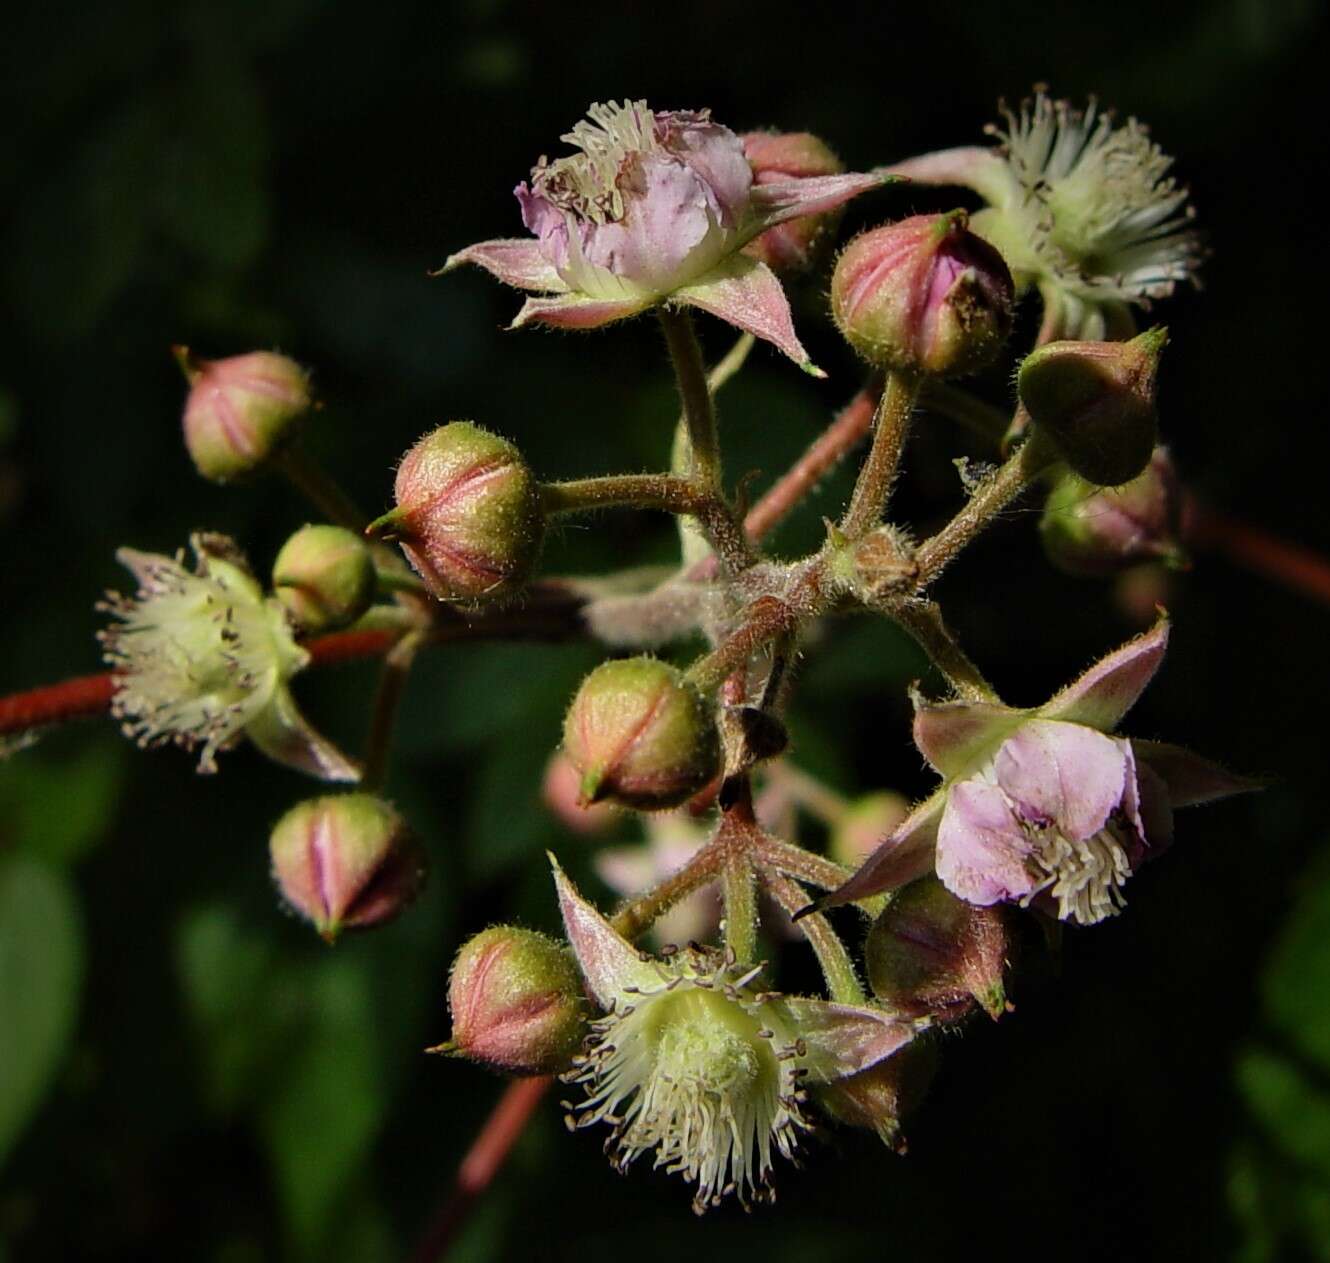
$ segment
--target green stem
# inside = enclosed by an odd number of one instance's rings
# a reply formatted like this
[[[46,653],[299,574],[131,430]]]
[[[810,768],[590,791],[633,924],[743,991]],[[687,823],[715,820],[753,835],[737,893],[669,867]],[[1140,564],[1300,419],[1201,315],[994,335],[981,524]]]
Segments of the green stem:
[[[690,682],[703,693],[710,693],[719,688],[732,673],[744,666],[757,651],[773,640],[793,629],[797,622],[797,614],[792,606],[774,597],[766,597],[752,603],[741,626],[711,652],[699,658],[688,668],[686,675]]]
[[[906,600],[884,603],[883,610],[914,638],[952,687],[958,697],[974,701],[999,702],[998,695],[960,646],[946,626],[939,606],[933,601]]]
[[[722,485],[722,472],[717,425],[703,357],[687,311],[661,306],[658,313],[673,366],[681,399],[690,448],[692,476],[701,484],[719,493]]]
[[[814,950],[831,998],[840,1004],[863,1005],[866,997],[847,950],[825,916],[819,913],[812,913],[800,919],[796,924]],[[783,909],[792,915],[807,905],[808,899],[804,891],[790,879],[775,871],[762,869],[762,881]]]
[[[758,910],[756,874],[748,846],[743,843],[741,834],[737,833],[729,839],[722,874],[722,889],[724,913],[724,941],[739,963],[752,963],[757,957]]]
[[[420,629],[404,635],[385,657],[374,704],[360,788],[367,792],[374,792],[382,787],[387,772],[393,729],[406,682],[417,652],[428,638],[428,630]]]
[[[754,847],[754,855],[763,871],[778,872],[826,890],[833,890],[844,884],[852,874],[852,870],[794,844],[763,832],[758,834]]]
[[[717,837],[708,842],[693,855],[685,865],[649,891],[630,902],[610,918],[610,923],[617,932],[629,940],[635,939],[648,929],[656,920],[682,899],[719,876],[726,857],[725,844]]]
[[[861,537],[880,522],[895,478],[908,433],[911,414],[920,389],[920,379],[901,373],[889,371],[875,418],[872,446],[859,474],[850,503],[841,524],[841,530],[852,541]]]
[[[363,532],[369,520],[321,465],[297,442],[286,444],[272,456],[273,464],[329,521],[359,534]]]
[[[571,513],[620,506],[662,510],[671,513],[701,515],[714,504],[714,498],[688,479],[668,474],[645,474],[641,475],[616,475],[579,479],[541,485],[541,494],[546,511],[552,514]]]
[[[962,509],[936,534],[922,543],[916,552],[917,588],[923,589],[933,582],[949,563],[1046,469],[1058,459],[1057,453],[1036,429],[1029,439],[997,470],[981,483]]]

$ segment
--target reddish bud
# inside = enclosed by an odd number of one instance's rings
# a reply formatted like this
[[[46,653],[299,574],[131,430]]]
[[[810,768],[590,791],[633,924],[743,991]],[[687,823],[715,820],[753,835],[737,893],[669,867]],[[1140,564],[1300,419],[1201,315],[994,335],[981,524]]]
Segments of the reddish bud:
[[[587,1008],[577,967],[569,949],[541,933],[510,926],[495,926],[473,937],[458,952],[449,979],[449,1006],[453,1021],[452,1040],[430,1051],[454,1052],[501,1072],[523,1075],[554,1073],[567,1069],[587,1030]]]
[[[291,535],[280,551],[273,566],[273,590],[295,625],[307,633],[316,633],[348,625],[362,615],[372,602],[376,586],[376,573],[369,547],[362,538],[344,528],[326,524],[307,525]]]
[[[396,509],[373,523],[369,533],[397,538],[407,558],[434,595],[448,601],[487,602],[513,594],[526,580],[536,563],[543,539],[544,523],[539,486],[517,449],[509,442],[467,421],[446,424],[421,439],[402,459],[395,482]]]
[[[274,353],[258,352],[212,361],[193,358],[186,347],[173,348],[191,386],[182,418],[185,444],[200,475],[219,484],[259,469],[294,424],[308,409],[311,401],[307,374],[292,359]]]
[[[995,357],[1011,329],[1015,284],[998,250],[968,230],[966,213],[957,210],[947,214],[917,216],[864,233],[852,241],[838,259],[832,281],[832,314],[843,336],[868,361],[893,370],[936,376],[955,376],[979,370]]]
[[[396,811],[384,801],[365,792],[320,797],[297,804],[281,819],[271,834],[270,849],[275,879],[287,904],[331,943],[344,929],[370,927],[392,918],[417,895],[425,874],[425,853]]]
[[[646,811],[680,806],[705,785],[720,771],[720,747],[713,715],[703,695],[675,667],[647,656],[604,662],[584,680],[565,717],[563,749],[580,775],[579,800],[588,804],[608,799]]]
[[[833,151],[818,137],[809,133],[752,132],[741,137],[745,155],[753,172],[753,184],[759,186],[800,178],[820,177],[840,174],[845,168]],[[745,252],[778,272],[790,273],[807,270],[817,262],[841,218],[842,207],[789,220],[765,231],[744,247]]]

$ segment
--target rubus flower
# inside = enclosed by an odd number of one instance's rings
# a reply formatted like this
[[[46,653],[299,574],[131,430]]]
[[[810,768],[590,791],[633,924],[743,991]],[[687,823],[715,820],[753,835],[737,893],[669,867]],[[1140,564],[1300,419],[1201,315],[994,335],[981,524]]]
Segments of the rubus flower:
[[[534,322],[569,328],[590,328],[629,317],[666,301],[699,308],[774,344],[803,368],[816,373],[795,333],[789,306],[779,280],[765,264],[740,252],[747,243],[777,224],[834,209],[889,177],[849,173],[756,181],[739,136],[711,119],[709,111],[652,111],[643,100],[591,105],[587,117],[561,138],[579,151],[551,162],[544,157],[515,191],[530,238],[480,242],[450,256],[443,272],[469,262],[483,267],[505,283],[543,296],[528,298],[511,327]]]
[[[1060,336],[1096,339],[1128,335],[1134,327],[1130,309],[1170,295],[1179,282],[1195,281],[1204,252],[1194,228],[1188,190],[1168,175],[1173,162],[1150,138],[1147,128],[1133,117],[1121,126],[1092,99],[1082,111],[1039,90],[1016,111],[1004,106],[1005,125],[988,128],[1001,141],[999,148],[962,147],[924,155],[887,168],[919,182],[961,185],[977,191],[990,205],[974,217],[973,228],[1003,251],[1020,286],[1037,285]]]
[[[1137,868],[1171,844],[1173,809],[1210,801],[1257,787],[1192,753],[1165,743],[1118,737],[1111,734],[1158,669],[1166,647],[1169,626],[1162,618],[1153,629],[1103,658],[1041,708],[1021,711],[994,703],[958,701],[931,704],[916,697],[915,743],[946,782],[913,812],[846,883],[821,902],[829,907],[902,886],[934,869],[951,893],[979,907],[1006,901],[1028,904],[1036,899],[1062,919],[1089,925],[1116,914],[1124,905],[1122,886]]]
[[[804,1085],[833,1084],[878,1064],[908,1044],[923,1023],[902,1021],[878,1010],[755,990],[761,966],[740,964],[731,955],[693,947],[661,959],[641,955],[580,895],[555,864],[554,873],[565,927],[591,997],[607,1015],[594,1023],[585,1049],[566,1078],[584,1087],[585,1099],[571,1109],[570,1124],[579,1128],[605,1121],[613,1130],[609,1146],[621,1171],[644,1153],[655,1151],[655,1163],[696,1185],[693,1209],[700,1213],[732,1193],[743,1202],[769,1196],[773,1153],[791,1158],[807,1122]]]
[[[97,634],[116,681],[112,707],[126,734],[145,747],[170,743],[199,751],[199,772],[215,772],[215,755],[247,736],[267,757],[328,781],[356,781],[360,769],[304,720],[286,684],[309,661],[309,654],[295,642],[280,602],[264,596],[234,542],[219,534],[197,533],[190,538],[196,562],[193,572],[185,567],[183,553],[173,558],[122,547],[116,557],[139,581],[135,598],[111,592],[99,607],[118,621]]]

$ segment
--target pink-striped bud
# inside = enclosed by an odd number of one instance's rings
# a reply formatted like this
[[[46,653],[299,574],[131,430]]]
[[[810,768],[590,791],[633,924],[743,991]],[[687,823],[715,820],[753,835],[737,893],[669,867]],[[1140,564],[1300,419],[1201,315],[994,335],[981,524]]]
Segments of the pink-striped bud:
[[[305,633],[317,633],[345,626],[359,618],[370,607],[376,588],[376,573],[369,547],[361,537],[342,527],[326,524],[305,525],[289,537],[275,559],[272,576],[274,592],[295,625]]]

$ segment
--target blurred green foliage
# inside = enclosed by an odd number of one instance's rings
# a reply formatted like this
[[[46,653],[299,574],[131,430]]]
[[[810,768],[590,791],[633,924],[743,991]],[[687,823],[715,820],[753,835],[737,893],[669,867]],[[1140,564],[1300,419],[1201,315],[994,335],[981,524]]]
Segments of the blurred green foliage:
[[[996,102],[1042,80],[1144,116],[1193,189],[1214,249],[1206,293],[1170,302],[1163,424],[1185,475],[1204,499],[1330,554],[1323,502],[1319,174],[1322,6],[1312,0],[903,7],[676,4],[591,11],[499,1],[128,0],[113,6],[61,0],[21,7],[4,45],[7,129],[0,136],[0,279],[6,335],[0,343],[0,691],[97,669],[95,594],[125,580],[112,561],[118,544],[173,552],[200,525],[236,534],[261,568],[308,511],[270,482],[222,490],[195,481],[177,438],[182,387],[166,348],[179,341],[212,355],[276,345],[313,367],[324,405],[308,441],[368,507],[384,507],[394,459],[429,425],[469,416],[509,434],[548,478],[663,464],[676,404],[648,321],[585,337],[500,333],[518,299],[479,275],[425,279],[452,248],[519,228],[510,188],[592,100],[633,95],[672,105],[710,104],[724,123],[818,130],[856,166],[977,139]],[[308,785],[241,749],[209,780],[176,751],[136,755],[103,724],[72,725],[0,765],[0,1259],[216,1260],[404,1258],[501,1086],[478,1071],[420,1053],[446,1035],[446,965],[461,939],[500,917],[551,929],[556,915],[540,853],[552,846],[592,892],[589,851],[539,807],[539,778],[572,687],[598,656],[586,645],[448,648],[424,659],[403,713],[392,795],[430,843],[434,873],[421,903],[396,924],[328,949],[274,907],[264,846],[267,827]],[[1017,1013],[945,1046],[943,1071],[902,1162],[865,1135],[836,1132],[780,1177],[781,1206],[748,1220],[728,1209],[697,1225],[676,1182],[643,1171],[621,1180],[589,1139],[565,1137],[552,1108],[536,1117],[455,1257],[581,1259],[627,1248],[642,1262],[687,1251],[837,1261],[879,1252],[930,1263],[1051,1244],[1081,1260],[1330,1258],[1330,864],[1306,861],[1324,832],[1322,743],[1302,735],[1324,706],[1325,611],[1207,557],[1167,593],[1176,627],[1171,663],[1134,718],[1134,731],[1176,739],[1279,782],[1260,799],[1182,816],[1176,851],[1133,884],[1127,916],[1067,941],[1058,964],[1033,943],[1014,989]],[[1042,564],[1028,514],[1014,514],[943,585],[953,626],[1014,701],[1035,701],[1133,628],[1110,586],[1071,582]],[[925,664],[890,627],[845,624],[810,645],[791,722],[799,760],[845,792],[928,784],[908,736],[905,686]],[[859,370],[823,322],[823,281],[794,294],[801,333],[832,381],[813,384],[761,350],[721,403],[730,470],[771,479],[852,391]],[[674,537],[666,520],[625,515],[566,528],[549,545],[552,572],[668,561]],[[960,502],[952,457],[987,455],[942,421],[920,426],[899,503],[924,530]],[[312,717],[354,747],[362,737],[374,669],[358,664],[298,681]],[[840,470],[776,540],[789,553],[811,546],[850,482]],[[846,229],[943,203],[900,189],[850,211]],[[813,986],[807,959],[791,948],[780,963],[791,986]],[[978,387],[1005,401],[1000,371]]]

